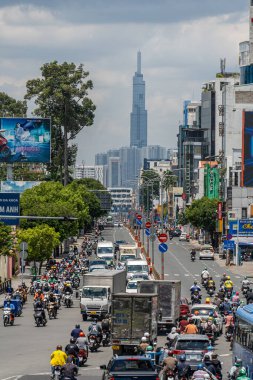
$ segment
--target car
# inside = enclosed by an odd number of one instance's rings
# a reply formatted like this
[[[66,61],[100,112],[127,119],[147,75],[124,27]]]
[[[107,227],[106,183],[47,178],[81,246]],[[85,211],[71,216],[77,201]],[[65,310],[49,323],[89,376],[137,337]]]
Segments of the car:
[[[89,260],[89,267],[96,265],[107,265],[107,262],[103,259],[97,259],[95,260]]]
[[[121,379],[134,380],[134,379],[138,380],[142,379],[149,380],[155,380],[159,379],[157,371],[151,359],[144,356],[121,356],[117,357],[113,357],[109,362],[108,365],[101,365],[100,369],[104,370],[103,377],[102,375],[102,380],[108,380],[112,379],[117,380]]]
[[[180,316],[185,316],[189,314],[190,314],[190,310],[189,303],[187,299],[188,298],[181,298],[180,301]]]
[[[130,278],[130,281],[133,280],[143,281],[148,280],[150,279],[148,274],[144,273],[137,273],[133,274]]]
[[[88,272],[93,272],[97,270],[108,270],[108,266],[107,265],[103,265],[99,264],[101,265],[94,265],[90,266]]]
[[[219,313],[219,310],[217,306],[213,304],[194,304],[191,309],[191,314],[193,315],[192,319],[200,319],[204,321],[206,321],[210,315],[210,312],[214,317],[217,325],[218,333],[221,334],[222,332],[223,326],[223,322],[222,317]]]
[[[135,280],[131,280],[129,281],[128,282],[126,288],[126,293],[132,293],[130,294],[137,293],[137,282],[139,282]]]
[[[206,352],[208,347],[210,344],[209,339],[206,335],[194,334],[182,334],[177,337],[171,349],[174,355],[178,359],[184,353],[186,357],[186,361],[190,366],[192,371],[196,370],[199,364],[202,363],[204,353]]]
[[[171,236],[176,237],[180,237],[180,236],[182,232],[180,229],[175,229],[171,231],[170,232]]]
[[[189,242],[190,240],[190,235],[185,232],[182,232],[179,238],[179,241],[184,241]]]
[[[204,259],[209,259],[214,260],[214,250],[212,246],[213,245],[205,244],[203,245],[202,245],[199,251],[199,260]]]

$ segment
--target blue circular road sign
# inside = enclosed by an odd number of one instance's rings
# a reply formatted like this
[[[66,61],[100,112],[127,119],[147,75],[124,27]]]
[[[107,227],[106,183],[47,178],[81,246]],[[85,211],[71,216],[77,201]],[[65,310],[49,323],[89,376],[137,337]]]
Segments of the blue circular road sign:
[[[150,229],[146,228],[145,230],[145,234],[148,236],[150,236],[151,232],[150,233]]]
[[[140,220],[136,219],[136,224],[140,226],[142,225],[142,220]]]
[[[163,243],[160,243],[158,247],[160,252],[163,253],[167,252],[168,248],[167,244]]]

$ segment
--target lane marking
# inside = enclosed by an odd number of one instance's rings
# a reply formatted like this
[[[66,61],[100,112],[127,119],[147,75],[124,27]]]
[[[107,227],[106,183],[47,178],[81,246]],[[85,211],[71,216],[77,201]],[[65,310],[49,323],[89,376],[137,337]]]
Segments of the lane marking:
[[[232,353],[228,353],[230,354],[219,354],[220,357],[227,357],[232,355]]]
[[[180,274],[174,274],[174,276],[180,276]]]
[[[189,274],[185,274],[186,278],[187,277],[191,276]]]

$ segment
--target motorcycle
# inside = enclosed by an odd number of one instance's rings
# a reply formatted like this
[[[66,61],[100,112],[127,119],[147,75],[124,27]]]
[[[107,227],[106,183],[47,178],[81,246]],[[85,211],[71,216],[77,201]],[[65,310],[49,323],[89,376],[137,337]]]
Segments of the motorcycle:
[[[55,306],[56,305],[52,302],[50,302],[47,307],[48,313],[48,314],[49,319],[56,319],[57,314]]]
[[[206,331],[205,336],[206,334],[209,340],[211,345],[214,346],[214,342],[215,338],[214,340],[214,334],[211,332],[207,332]]]
[[[40,324],[41,325],[45,326],[47,322],[47,321],[44,317],[43,319],[42,310],[35,310],[34,316],[35,322],[38,328],[39,326],[40,328]]]
[[[64,300],[65,306],[68,308],[70,308],[73,304],[72,296],[71,293],[67,292],[65,295]]]
[[[110,333],[107,331],[103,331],[102,334],[102,343],[103,347],[108,346],[110,342]]]
[[[60,380],[61,376],[61,367],[59,366],[55,366],[54,369],[53,379],[58,380]]]
[[[199,294],[193,294],[191,297],[192,305],[196,304],[200,304],[201,302],[201,298],[203,297]]]
[[[14,317],[12,313],[11,312],[11,308],[5,307],[3,311],[3,323],[5,327],[8,325],[9,325],[13,326],[14,324]]]
[[[204,288],[207,288],[208,280],[209,279],[202,279],[202,284]]]
[[[226,341],[231,342],[233,334],[233,326],[229,326],[226,332],[225,331],[225,335]]]
[[[80,278],[77,276],[73,278],[72,281],[72,286],[74,289],[78,289],[80,284]]]
[[[196,259],[196,255],[195,254],[191,254],[191,260],[193,263]]]
[[[241,288],[243,296],[247,296],[246,295],[250,288],[249,286],[242,286],[242,290]]]
[[[231,298],[232,294],[232,289],[227,289],[225,290],[226,294],[226,296],[229,300]]]
[[[87,353],[88,354],[86,350],[84,349],[79,349],[78,358],[80,368],[82,366],[86,363],[88,357]]]
[[[210,295],[208,296],[213,296],[214,292],[215,292],[215,288],[212,286],[211,286],[207,288],[207,293]]]
[[[175,377],[175,372],[171,369],[169,369],[165,371],[165,377],[164,375],[163,380],[175,380],[176,376]]]
[[[91,352],[97,351],[98,347],[99,349],[100,344],[97,336],[93,334],[88,337],[89,343],[89,347]]]

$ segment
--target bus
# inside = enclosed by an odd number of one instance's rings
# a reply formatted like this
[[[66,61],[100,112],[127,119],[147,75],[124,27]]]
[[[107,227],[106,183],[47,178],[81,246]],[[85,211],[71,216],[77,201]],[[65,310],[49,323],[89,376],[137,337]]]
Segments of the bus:
[[[243,307],[239,307],[236,312],[235,327],[234,337],[233,342],[233,364],[236,358],[241,358],[243,366],[247,369],[248,376],[253,380],[253,304],[249,304]]]

